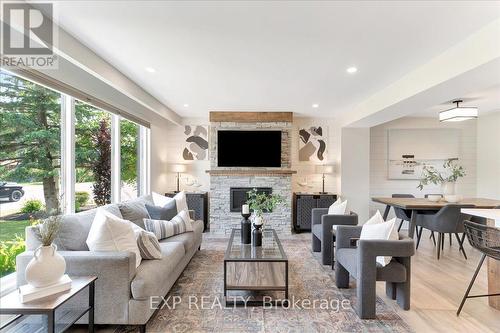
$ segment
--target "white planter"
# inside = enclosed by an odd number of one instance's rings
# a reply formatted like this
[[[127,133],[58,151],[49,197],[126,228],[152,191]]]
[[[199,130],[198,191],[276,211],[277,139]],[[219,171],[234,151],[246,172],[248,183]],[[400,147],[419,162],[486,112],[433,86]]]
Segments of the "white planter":
[[[36,249],[34,253],[34,256],[26,267],[25,276],[27,282],[34,287],[45,287],[54,284],[64,275],[66,268],[66,264],[64,259],[61,255],[57,253],[57,247],[54,243],[49,246],[41,246]]]
[[[454,182],[446,182],[442,184],[442,189],[444,196],[449,195],[455,195],[456,191],[456,183]]]

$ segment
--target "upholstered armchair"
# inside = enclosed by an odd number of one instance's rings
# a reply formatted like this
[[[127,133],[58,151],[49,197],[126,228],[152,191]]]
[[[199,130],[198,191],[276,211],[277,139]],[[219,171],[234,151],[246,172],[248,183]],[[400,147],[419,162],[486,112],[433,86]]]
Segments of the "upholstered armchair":
[[[348,215],[328,215],[328,208],[314,208],[312,211],[311,231],[312,237],[312,250],[315,252],[321,252],[322,262],[323,265],[329,265],[332,261],[332,250],[333,238],[332,227],[335,225],[358,225],[358,217],[356,213],[352,212]]]
[[[400,240],[358,240],[363,226],[338,226],[336,232],[336,254],[335,269],[336,287],[341,288],[349,288],[349,275],[353,276],[357,281],[357,299],[356,312],[361,319],[372,319],[376,317],[376,281],[386,281],[386,295],[393,299],[405,310],[410,310],[411,257],[415,252],[414,240],[400,235]],[[384,267],[376,262],[376,256],[393,256],[391,262]]]

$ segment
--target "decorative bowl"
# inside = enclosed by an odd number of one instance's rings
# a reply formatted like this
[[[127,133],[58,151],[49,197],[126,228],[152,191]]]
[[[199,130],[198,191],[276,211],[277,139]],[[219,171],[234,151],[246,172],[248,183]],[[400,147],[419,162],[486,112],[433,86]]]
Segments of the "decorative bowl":
[[[437,202],[441,200],[442,196],[440,195],[428,195],[428,198],[427,199],[432,202]]]

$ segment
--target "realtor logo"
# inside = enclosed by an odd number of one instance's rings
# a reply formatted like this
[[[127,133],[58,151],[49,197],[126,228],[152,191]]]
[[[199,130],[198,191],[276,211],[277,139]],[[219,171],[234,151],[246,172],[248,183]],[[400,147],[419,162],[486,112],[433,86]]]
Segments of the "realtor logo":
[[[56,62],[56,57],[53,52],[53,47],[55,40],[55,31],[53,21],[53,3],[38,3],[33,4],[16,2],[8,2],[2,4],[2,42],[1,65],[7,67],[11,66],[16,67],[55,68]]]

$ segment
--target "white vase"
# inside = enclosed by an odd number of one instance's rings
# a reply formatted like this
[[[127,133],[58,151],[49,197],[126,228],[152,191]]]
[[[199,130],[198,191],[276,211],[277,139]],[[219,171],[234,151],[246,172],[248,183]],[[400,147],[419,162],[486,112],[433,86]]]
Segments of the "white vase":
[[[444,195],[455,195],[456,189],[456,183],[454,182],[444,182],[442,185],[443,196]]]
[[[57,247],[54,243],[49,246],[41,246],[36,249],[34,253],[34,256],[26,267],[25,276],[27,282],[34,287],[45,287],[54,284],[64,275],[66,268],[66,264],[64,259],[57,251]]]
[[[253,224],[260,225],[262,225],[264,221],[263,217],[260,215],[254,215],[253,220]]]

